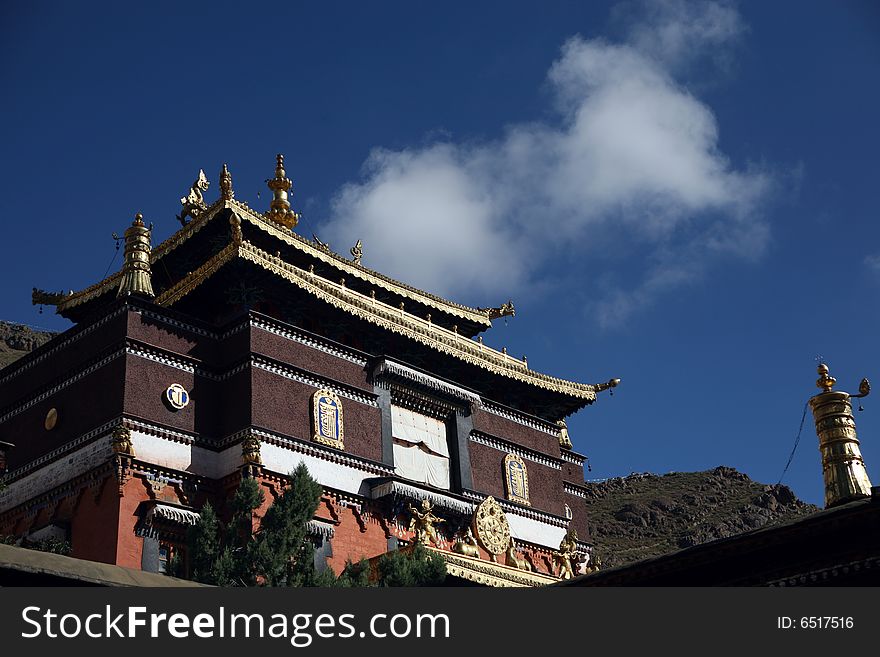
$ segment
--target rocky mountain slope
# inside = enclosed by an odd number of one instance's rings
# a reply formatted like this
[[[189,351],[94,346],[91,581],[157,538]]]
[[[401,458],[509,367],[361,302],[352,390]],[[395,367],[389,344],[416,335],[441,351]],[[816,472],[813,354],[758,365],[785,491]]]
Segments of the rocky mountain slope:
[[[746,475],[732,468],[721,466],[710,471],[657,475],[644,473],[588,484],[589,493],[588,505],[592,540],[605,568],[623,565],[716,539],[771,525],[815,512],[819,507],[800,501],[788,487],[764,485],[753,481]]]
[[[56,333],[32,328],[25,325],[0,321],[0,369],[50,340]]]

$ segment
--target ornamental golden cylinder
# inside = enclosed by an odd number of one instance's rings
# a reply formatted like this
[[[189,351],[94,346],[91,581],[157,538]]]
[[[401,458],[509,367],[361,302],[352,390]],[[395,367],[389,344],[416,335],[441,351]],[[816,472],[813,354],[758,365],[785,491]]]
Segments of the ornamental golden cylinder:
[[[151,270],[150,263],[151,241],[150,229],[145,227],[142,220],[142,216],[138,214],[131,226],[124,232],[125,248],[122,275],[117,294],[117,298],[131,294],[139,294],[149,297],[153,297],[154,293],[151,283]]]
[[[813,413],[822,458],[823,474],[825,486],[825,507],[827,508],[871,496],[871,484],[862,458],[849,394],[841,391],[826,391],[811,398],[809,402]]]

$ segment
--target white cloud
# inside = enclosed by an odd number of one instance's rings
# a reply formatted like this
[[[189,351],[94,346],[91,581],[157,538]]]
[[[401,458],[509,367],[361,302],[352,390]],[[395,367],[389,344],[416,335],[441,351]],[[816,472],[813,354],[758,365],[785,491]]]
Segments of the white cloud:
[[[651,25],[634,25],[625,44],[575,37],[566,42],[548,74],[556,102],[556,120],[510,126],[500,139],[478,144],[458,144],[448,141],[397,151],[376,149],[365,163],[362,179],[344,186],[333,200],[331,219],[321,229],[328,240],[345,244],[364,239],[365,264],[432,291],[475,304],[524,293],[542,277],[554,277],[553,262],[570,257],[575,244],[582,267],[585,254],[614,268],[614,244],[629,243],[648,255],[643,262],[624,262],[641,277],[626,287],[607,287],[598,303],[601,324],[615,325],[658,296],[703,275],[706,265],[717,256],[755,257],[765,246],[769,232],[757,213],[771,182],[765,173],[736,169],[718,148],[718,126],[712,111],[672,77],[676,66],[702,48],[716,50],[743,30],[737,14],[727,7],[709,2],[692,15],[678,2],[666,2]]]
[[[728,2],[695,2],[688,0],[644,0],[636,3],[625,3],[618,6],[618,14],[640,13],[641,20],[630,24],[629,41],[640,51],[656,58],[671,68],[679,68],[691,63],[694,59],[708,55],[718,63],[718,56],[726,52],[729,45],[746,33],[746,27],[737,11]]]
[[[867,268],[872,272],[876,273],[880,273],[880,254],[869,254],[864,259],[864,263]]]

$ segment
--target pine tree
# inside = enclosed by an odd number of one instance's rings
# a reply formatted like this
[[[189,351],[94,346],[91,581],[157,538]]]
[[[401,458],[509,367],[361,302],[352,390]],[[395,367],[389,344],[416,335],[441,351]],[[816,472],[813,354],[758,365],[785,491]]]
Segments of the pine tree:
[[[320,484],[311,477],[306,466],[302,462],[290,476],[290,485],[267,510],[260,523],[258,531],[254,532],[254,512],[262,506],[265,495],[255,479],[243,479],[231,502],[232,516],[225,531],[211,505],[206,503],[201,512],[199,521],[187,532],[187,546],[191,577],[200,582],[222,586],[292,586],[357,587],[370,586],[370,568],[366,559],[356,563],[348,561],[338,578],[329,567],[317,573],[314,562],[315,549],[308,532],[308,525],[319,505],[322,492]],[[445,561],[439,556],[417,543],[411,551],[396,551],[383,555],[377,563],[378,586],[429,586],[442,584],[446,576]],[[173,573],[182,576],[178,566]]]
[[[421,543],[416,543],[411,551],[395,551],[384,554],[378,561],[378,586],[397,587],[435,586],[442,585],[446,577],[446,568],[444,560],[437,553],[427,551]]]
[[[225,575],[225,581],[217,581],[219,585],[253,586],[257,583],[257,570],[253,559],[254,541],[254,512],[262,506],[265,496],[258,483],[251,477],[242,480],[231,503],[232,515],[227,531],[225,552],[219,557],[222,563],[217,565],[219,573]]]
[[[220,554],[220,523],[211,504],[206,502],[201,511],[199,521],[188,529],[187,536],[188,553],[190,557],[191,578],[202,583],[216,584],[215,565]]]
[[[306,466],[302,461],[291,475],[291,485],[271,505],[263,518],[251,550],[251,561],[268,586],[288,585],[293,586],[311,585],[315,582],[314,547],[308,535],[308,525],[319,505],[322,488],[309,474]]]

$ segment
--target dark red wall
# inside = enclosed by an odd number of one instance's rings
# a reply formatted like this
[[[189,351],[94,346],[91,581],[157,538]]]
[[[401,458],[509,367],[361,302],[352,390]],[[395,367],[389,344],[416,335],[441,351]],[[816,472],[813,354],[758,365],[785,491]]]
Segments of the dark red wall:
[[[551,456],[558,458],[560,453],[559,443],[557,437],[520,424],[481,409],[476,409],[473,416],[475,430],[503,439]]]
[[[317,388],[278,375],[255,367],[252,372],[253,398],[252,414],[254,424],[281,434],[310,441],[313,434],[310,411],[313,395]],[[379,409],[350,399],[341,398],[343,405],[345,451],[376,461],[381,461],[381,415]]]
[[[504,487],[504,478],[503,463],[506,453],[500,450],[470,441],[469,445],[474,486],[477,492],[488,494],[500,499],[507,499]],[[561,474],[559,470],[525,459],[529,483],[529,497],[532,507],[559,516],[564,516]]]

